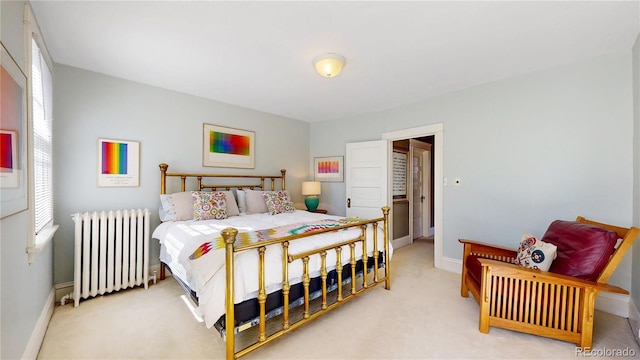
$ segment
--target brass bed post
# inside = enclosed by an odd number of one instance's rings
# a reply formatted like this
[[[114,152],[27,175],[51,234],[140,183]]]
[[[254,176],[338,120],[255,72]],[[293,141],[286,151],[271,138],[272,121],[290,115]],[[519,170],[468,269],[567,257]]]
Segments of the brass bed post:
[[[310,314],[309,309],[310,309],[309,305],[309,287],[310,283],[309,268],[309,256],[302,257],[303,265],[303,278],[304,300],[304,305],[303,318],[305,319],[309,318]]]
[[[390,209],[389,205],[382,208],[384,219],[384,241],[385,263],[385,288],[390,291],[390,261],[389,250],[388,227],[388,221]]]
[[[181,191],[184,192],[185,192],[186,188],[186,180],[187,176],[186,175],[182,175],[180,176],[181,180]]]
[[[159,166],[161,173],[161,175],[160,194],[166,194],[166,172],[168,168],[168,164],[164,163],[160,163]],[[161,262],[160,267],[160,280],[164,280],[166,277],[165,267]]]
[[[326,266],[326,260],[327,252],[325,251],[320,252],[321,258],[321,270],[322,292],[322,302],[321,309],[323,310],[327,309],[327,278],[328,274]]]
[[[160,163],[159,166],[161,173],[161,182],[160,193],[162,194],[166,194],[166,172],[168,168],[168,164],[164,163]]]
[[[226,273],[226,292],[225,296],[226,302],[225,326],[226,338],[226,360],[235,359],[235,325],[234,302],[234,244],[238,230],[233,228],[225,228],[221,233],[225,243],[226,253],[225,263]]]
[[[350,254],[351,276],[351,293],[352,295],[356,293],[356,265],[357,263],[355,255],[355,245],[354,241],[349,243],[350,250]]]
[[[374,265],[374,283],[378,283],[379,279],[378,274],[378,267],[379,263],[378,258],[378,249],[377,236],[378,222],[374,222],[376,223],[373,223],[373,243]]]
[[[362,225],[361,228],[362,234],[361,236],[363,240],[362,243],[362,252],[363,274],[363,288],[367,288],[368,286],[367,273],[368,268],[367,267],[368,260],[366,242],[366,233],[367,225]]]
[[[341,257],[342,247],[340,246],[335,249],[336,251],[336,255],[337,259],[336,263],[337,281],[338,286],[337,291],[337,302],[341,302],[343,300],[342,289],[342,269],[343,271]]]
[[[258,248],[259,256],[259,290],[257,299],[259,304],[259,332],[258,341],[262,342],[266,340],[266,321],[265,317],[266,311],[265,307],[267,296],[265,286],[265,256],[266,246],[262,246]]]
[[[282,190],[286,190],[286,178],[285,180],[286,173],[286,169],[281,169],[282,183]]]
[[[288,257],[288,253],[289,241],[282,242],[283,258],[283,284],[282,288],[283,300],[283,329],[286,330],[289,328],[289,300],[290,286],[288,277],[288,263],[289,265]]]

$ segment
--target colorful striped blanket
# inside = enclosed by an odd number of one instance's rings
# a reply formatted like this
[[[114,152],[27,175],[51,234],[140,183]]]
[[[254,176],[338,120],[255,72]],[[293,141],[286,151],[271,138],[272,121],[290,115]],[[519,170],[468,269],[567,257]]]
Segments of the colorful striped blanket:
[[[354,217],[349,218],[335,219],[325,219],[312,222],[308,222],[285,225],[273,228],[246,232],[237,233],[235,246],[248,245],[262,241],[280,238],[286,236],[301,234],[313,231],[331,228],[361,221],[365,219]],[[189,256],[189,260],[195,260],[201,257],[211,251],[221,249],[225,247],[224,239],[220,235],[213,240],[202,244]]]

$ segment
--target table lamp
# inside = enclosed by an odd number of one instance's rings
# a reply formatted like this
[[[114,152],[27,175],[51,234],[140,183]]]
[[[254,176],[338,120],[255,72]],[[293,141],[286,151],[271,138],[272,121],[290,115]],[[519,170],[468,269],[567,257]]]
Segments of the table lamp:
[[[317,196],[321,194],[321,183],[316,181],[307,181],[302,183],[302,194],[306,196],[305,200],[305,204],[307,208],[307,210],[312,212],[316,210],[319,204],[319,196]]]

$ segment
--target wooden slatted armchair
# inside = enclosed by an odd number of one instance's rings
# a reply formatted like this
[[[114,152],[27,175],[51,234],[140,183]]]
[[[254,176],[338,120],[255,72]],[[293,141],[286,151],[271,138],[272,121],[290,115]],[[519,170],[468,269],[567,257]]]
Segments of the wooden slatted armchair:
[[[600,291],[628,294],[624,289],[606,283],[640,232],[637,227],[625,228],[597,222],[578,217],[576,221],[554,221],[541,240],[557,246],[557,256],[548,272],[515,265],[517,250],[463,239],[458,240],[464,245],[461,294],[465,298],[470,291],[480,306],[479,329],[482,333],[488,333],[491,326],[572,342],[583,348],[591,348],[595,300]]]

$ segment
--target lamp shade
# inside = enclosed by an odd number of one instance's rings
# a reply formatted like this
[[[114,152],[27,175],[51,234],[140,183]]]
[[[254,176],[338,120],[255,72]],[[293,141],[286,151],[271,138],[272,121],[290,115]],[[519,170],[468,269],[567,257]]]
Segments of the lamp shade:
[[[322,76],[327,78],[331,78],[337,76],[341,71],[347,60],[341,55],[333,53],[328,53],[314,58],[313,62],[318,73]]]
[[[321,193],[321,183],[316,181],[306,181],[308,182],[303,182],[302,187],[302,195],[320,195]]]

